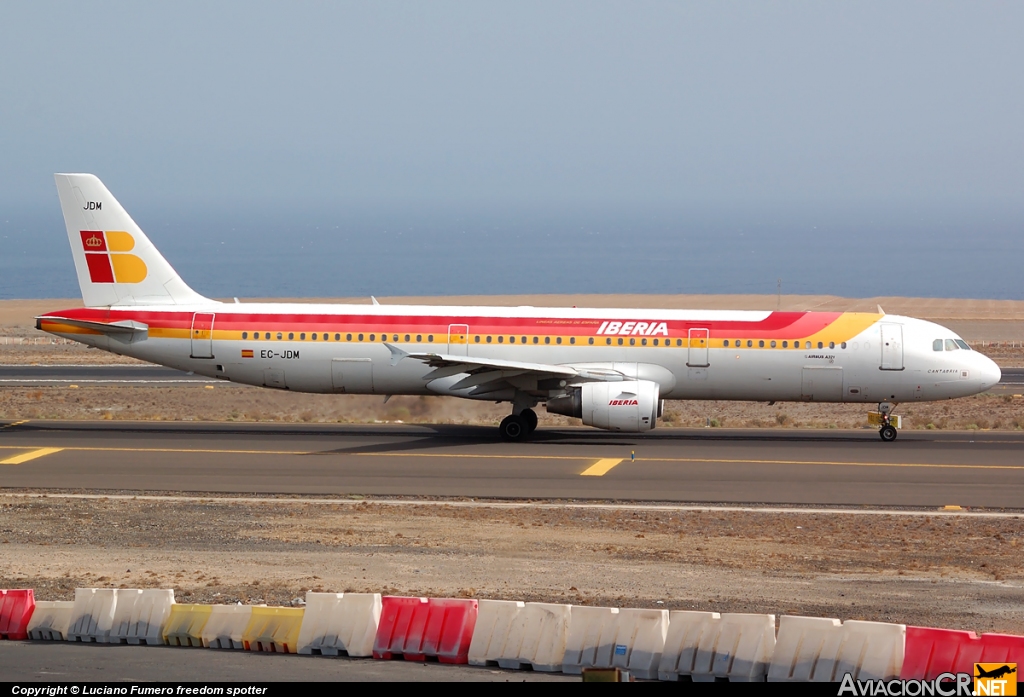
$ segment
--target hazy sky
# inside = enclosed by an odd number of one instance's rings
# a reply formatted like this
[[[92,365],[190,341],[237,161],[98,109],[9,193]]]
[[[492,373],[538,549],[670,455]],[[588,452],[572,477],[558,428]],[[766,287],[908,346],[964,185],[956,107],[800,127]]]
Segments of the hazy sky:
[[[1013,228],[1024,220],[1024,4],[1007,2],[515,2],[342,2],[4,3],[0,24],[0,214],[48,225],[59,219],[52,172],[95,172],[138,219],[160,209],[185,219],[192,211],[211,211],[223,218],[308,222],[308,210],[473,210],[491,216],[622,217],[659,210],[670,217],[744,216],[786,224],[845,219],[949,223],[983,234],[988,220]]]

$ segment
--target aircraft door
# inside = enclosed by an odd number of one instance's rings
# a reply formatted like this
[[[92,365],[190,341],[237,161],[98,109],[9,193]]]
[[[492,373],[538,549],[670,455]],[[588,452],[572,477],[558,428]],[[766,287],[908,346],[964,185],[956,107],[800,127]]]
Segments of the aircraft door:
[[[334,391],[342,393],[369,394],[374,393],[373,378],[373,364],[371,359],[363,358],[341,359],[336,358],[331,361],[332,386]]]
[[[448,330],[448,353],[451,355],[464,356],[468,356],[468,345],[469,327],[465,324],[451,324]]]
[[[191,333],[191,352],[190,356],[193,358],[213,358],[213,329],[215,314],[211,313],[195,313],[193,317]]]
[[[687,366],[694,367],[707,367],[709,364],[709,330],[702,328],[690,328],[688,335],[688,353]]]
[[[880,326],[881,334],[881,362],[880,369],[885,370],[895,370],[900,371],[904,369],[904,355],[902,338],[902,325],[883,322]]]

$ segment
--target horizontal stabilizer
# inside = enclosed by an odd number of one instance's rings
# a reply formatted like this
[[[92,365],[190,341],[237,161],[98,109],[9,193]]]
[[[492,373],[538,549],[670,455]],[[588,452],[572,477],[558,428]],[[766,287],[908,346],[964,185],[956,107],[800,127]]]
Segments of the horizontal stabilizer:
[[[126,336],[144,333],[148,332],[148,325],[132,320],[126,320],[108,323],[90,321],[53,316],[40,316],[36,318],[36,329],[48,331],[41,326],[44,322],[58,323],[99,332],[108,335]]]

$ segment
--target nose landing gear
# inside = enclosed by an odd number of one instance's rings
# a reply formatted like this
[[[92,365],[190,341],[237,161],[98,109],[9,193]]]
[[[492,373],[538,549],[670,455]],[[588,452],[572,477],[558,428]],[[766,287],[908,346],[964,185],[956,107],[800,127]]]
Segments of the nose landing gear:
[[[869,412],[868,417],[869,423],[873,425],[879,426],[879,434],[882,440],[886,442],[890,442],[895,441],[898,435],[898,429],[901,424],[901,417],[890,413],[896,404],[886,402],[878,403],[878,411],[874,412]]]

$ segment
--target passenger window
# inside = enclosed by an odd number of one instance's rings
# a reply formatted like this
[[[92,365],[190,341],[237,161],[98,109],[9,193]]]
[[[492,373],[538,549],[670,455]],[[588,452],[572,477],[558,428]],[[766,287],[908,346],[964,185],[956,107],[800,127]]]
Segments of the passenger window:
[[[305,340],[306,336],[307,335],[303,332],[304,333],[300,333],[300,340]]]
[[[544,343],[546,344],[550,344],[550,337],[545,337]]]
[[[835,343],[833,342],[829,342],[829,349],[834,349],[835,347]]]
[[[563,338],[559,337],[557,338],[556,339],[556,344],[560,344],[562,343],[562,339]]]
[[[622,338],[619,338],[617,342],[619,346],[623,345],[624,341]]]
[[[823,342],[820,342],[819,340],[817,347],[819,348],[817,349],[822,349],[823,347]]]
[[[724,347],[729,347],[729,340],[725,340],[723,343]],[[655,340],[655,345],[657,342],[657,340]]]
[[[422,343],[422,335],[416,335],[416,339],[417,343]]]
[[[945,351],[951,351],[958,350],[959,348],[954,340],[950,339],[945,339]]]
[[[480,343],[481,340],[479,335],[478,335],[474,337],[474,342],[476,343]]]
[[[515,338],[516,337],[512,336],[510,338],[510,343],[515,343]]]
[[[492,336],[488,335],[486,338],[486,343],[492,343]]]
[[[676,345],[677,347],[681,347],[682,345],[682,341],[681,339],[677,339],[676,341]]]
[[[840,348],[845,350],[847,347],[847,342],[842,342],[840,346],[842,347]]]
[[[375,334],[372,334],[372,332],[369,336],[369,340],[371,341],[375,341]]]
[[[312,338],[313,341],[317,340],[317,333],[313,333],[311,338]]]
[[[242,334],[242,338],[243,340],[248,338],[247,332],[243,332]]]
[[[645,338],[641,340],[641,345],[646,346],[647,344],[647,338],[646,340]]]
[[[363,341],[364,337],[364,335],[362,334],[358,334],[358,341]]]
[[[352,335],[353,334],[350,333],[346,334],[346,341],[351,341],[352,339]],[[335,338],[337,340],[339,339],[339,335],[337,334],[336,333]]]
[[[632,346],[634,346],[636,341],[635,338],[630,338],[629,343]]]
[[[277,340],[281,340],[283,336],[282,333],[278,332],[277,335]]]
[[[660,345],[659,344],[659,340],[658,339],[654,339],[653,341],[653,345],[656,346]]]
[[[533,338],[533,343],[536,344],[539,342],[539,337],[535,336]],[[523,343],[526,343],[527,339],[526,337],[523,337]]]
[[[393,341],[396,342],[399,340],[399,335],[395,334],[394,336],[393,334]]]
[[[432,335],[428,335],[428,343],[433,343],[434,341],[434,336]]]
[[[594,340],[592,337],[588,339],[589,346],[594,344]]]
[[[294,340],[294,333],[291,333],[291,331],[288,335],[288,339],[290,340]]]
[[[753,346],[753,342],[752,340],[748,340],[747,343],[747,347],[751,347]]]
[[[504,340],[503,336],[498,336],[498,343],[503,343],[504,341]]]
[[[807,341],[805,344],[805,348],[807,349],[811,349],[812,347],[812,345],[810,341]]]
[[[409,343],[411,338],[409,334],[406,334],[404,337],[404,341],[407,343]]]
[[[770,343],[770,347],[772,348],[776,348],[777,344],[775,340],[772,340]]]
[[[943,339],[935,339],[933,342],[933,351],[943,351]]]
[[[570,344],[573,345],[575,344],[575,337],[570,337]]]
[[[606,338],[606,343],[607,345],[611,345],[612,343],[612,339],[610,338]]]
[[[955,341],[962,349],[967,350],[971,350],[968,344],[964,341],[960,339],[956,339]]]
[[[762,340],[761,339],[758,343],[759,348],[763,348],[765,346],[765,342]]]
[[[782,343],[782,348],[788,348],[788,341],[785,341],[785,339]]]

